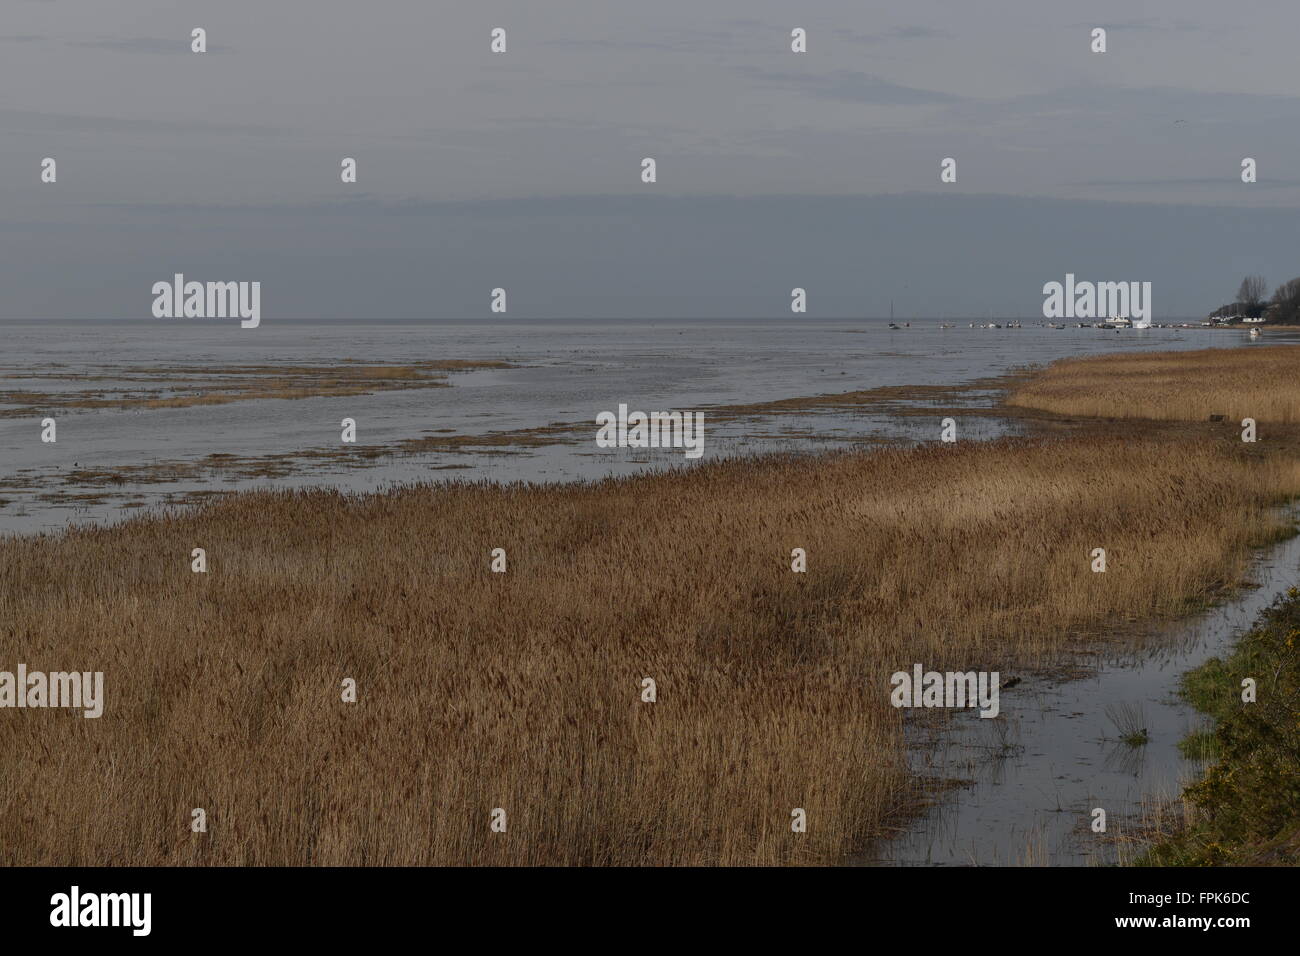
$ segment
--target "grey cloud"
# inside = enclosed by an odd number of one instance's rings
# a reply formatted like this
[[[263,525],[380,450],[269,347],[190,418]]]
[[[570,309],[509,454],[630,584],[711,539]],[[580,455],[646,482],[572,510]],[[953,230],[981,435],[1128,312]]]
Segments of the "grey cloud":
[[[577,37],[554,39],[542,41],[541,46],[574,51],[595,52],[623,52],[641,50],[681,53],[694,52],[716,52],[720,49],[734,44],[738,40],[737,31],[754,33],[757,21],[731,21],[732,30],[697,27],[688,31],[662,31],[658,37],[651,38],[642,36]],[[785,37],[786,33],[778,31],[778,35]]]
[[[787,88],[791,91],[819,98],[870,104],[908,106],[954,104],[962,101],[962,97],[948,93],[899,85],[874,75],[846,70],[838,70],[820,74],[814,73],[800,74],[744,67],[740,72],[756,81]]]
[[[984,124],[1012,118],[1023,120],[1029,117],[1058,117],[1081,129],[1096,118],[1114,117],[1157,127],[1168,124],[1171,135],[1213,123],[1258,123],[1276,120],[1291,123],[1300,107],[1300,98],[1275,94],[1205,92],[1161,87],[1131,88],[1100,86],[1077,86],[995,100],[974,101],[963,104],[960,113],[962,118]]]
[[[227,124],[172,120],[140,119],[100,116],[89,116],[26,110],[0,109],[0,126],[7,130],[41,132],[169,134],[174,133],[226,133],[235,132],[253,135],[267,135],[280,132],[277,128],[244,124]]]
[[[847,28],[838,28],[831,32],[837,38],[845,41],[864,44],[874,44],[883,43],[893,40],[913,40],[946,38],[952,36],[948,31],[920,25],[911,25],[894,28],[877,33],[860,33]]]
[[[1161,317],[1202,314],[1232,293],[1244,272],[1258,272],[1277,279],[1300,273],[1294,242],[1300,211],[925,194],[884,197],[849,196],[756,198],[566,197],[538,200],[445,203],[364,199],[315,203],[228,206],[149,204],[83,209],[78,220],[0,235],[0,282],[7,290],[0,317],[147,316],[149,284],[176,271],[258,278],[276,303],[274,317],[459,318],[484,314],[483,292],[507,274],[520,317],[608,318],[774,316],[788,308],[789,274],[818,291],[818,314],[828,316],[882,315],[896,297],[901,315],[982,314],[987,306],[1007,315],[1031,315],[1041,308],[1042,283],[1066,274],[1139,277],[1155,284]]]
[[[590,38],[574,38],[543,41],[545,46],[578,51],[604,51],[643,50],[675,51],[681,48],[671,43],[641,40]]]
[[[1204,186],[1225,189],[1237,189],[1241,184],[1235,176],[1218,176],[1216,177],[1173,177],[1166,179],[1119,179],[1097,180],[1063,183],[1062,185],[1073,187],[1086,187],[1155,188],[1176,188],[1186,186]],[[1261,179],[1251,185],[1251,189],[1289,188],[1300,186],[1300,179]]]
[[[1192,32],[1201,28],[1187,20],[1164,21],[1147,18],[1118,21],[1108,20],[1099,17],[1095,22],[1068,24],[1067,29],[1089,30],[1099,27],[1112,31],[1151,32]]]
[[[191,36],[187,33],[183,36],[172,38],[140,37],[103,39],[83,41],[72,41],[71,45],[132,54],[166,55],[171,54],[191,54]],[[207,45],[207,54],[232,52],[234,48],[210,42]]]

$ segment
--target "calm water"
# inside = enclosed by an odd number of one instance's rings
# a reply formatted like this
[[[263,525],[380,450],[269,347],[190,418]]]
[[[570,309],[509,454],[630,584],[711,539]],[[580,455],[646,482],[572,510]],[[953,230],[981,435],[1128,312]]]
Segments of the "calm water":
[[[1267,606],[1287,588],[1300,584],[1300,538],[1293,538],[1263,554],[1254,571],[1255,587],[1194,621],[1141,637],[1140,646],[1100,659],[1090,677],[1063,682],[1036,676],[1000,693],[1001,716],[984,720],[967,711],[957,715],[938,742],[917,740],[911,756],[916,772],[936,778],[969,781],[946,797],[903,836],[878,845],[858,863],[890,865],[1082,865],[1115,863],[1118,844],[1090,830],[1092,808],[1105,808],[1110,836],[1141,819],[1144,798],[1172,799],[1202,771],[1201,763],[1183,757],[1177,745],[1189,732],[1205,725],[1205,719],[1175,696],[1181,674],[1216,656],[1224,656]],[[1145,746],[1126,745],[1112,715],[1121,707],[1138,708],[1149,739]]]
[[[0,324],[5,346],[0,369],[0,391],[115,390],[159,364],[216,371],[239,364],[329,365],[348,358],[368,363],[445,359],[507,360],[520,368],[454,373],[449,388],[379,392],[370,396],[274,400],[156,410],[59,409],[57,443],[40,442],[40,413],[0,421],[0,533],[52,532],[72,522],[110,520],[198,492],[258,486],[322,485],[360,491],[406,482],[454,477],[547,481],[600,477],[683,463],[681,452],[596,448],[594,416],[623,402],[641,410],[706,409],[706,459],[733,454],[826,448],[870,438],[937,437],[937,422],[861,412],[819,413],[708,424],[707,406],[817,395],[886,386],[961,383],[1070,355],[1111,351],[1248,346],[1245,333],[1204,330],[1103,331],[1092,329],[941,329],[939,320],[918,320],[897,333],[878,320],[844,321],[497,323],[266,322],[252,331],[231,322],[175,321]],[[465,436],[532,428],[558,422],[592,422],[591,438],[567,445],[388,455],[360,467],[346,462],[288,461],[280,477],[233,480],[209,470],[182,480],[89,487],[69,478],[74,469],[106,470],[162,462],[197,462],[209,455],[268,456],[339,447],[339,422],[346,416],[358,421],[358,445],[384,444],[450,430]],[[963,418],[962,439],[990,438],[1008,427],[993,419]]]

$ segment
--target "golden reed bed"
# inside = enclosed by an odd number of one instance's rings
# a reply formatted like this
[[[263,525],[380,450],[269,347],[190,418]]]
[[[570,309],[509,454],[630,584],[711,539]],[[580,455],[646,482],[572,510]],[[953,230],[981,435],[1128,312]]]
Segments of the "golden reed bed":
[[[1244,418],[1288,424],[1300,422],[1300,345],[1252,346],[1241,348],[1221,348],[1175,353],[1142,353],[1097,356],[1056,362],[1008,397],[1007,405],[1034,408],[1068,416],[1162,420],[1205,420],[1214,414],[1239,422]]]
[[[103,670],[107,703],[98,721],[63,710],[0,710],[0,863],[15,864],[754,864],[838,862],[895,824],[920,798],[903,760],[901,712],[888,706],[891,672],[911,667],[1013,672],[1117,621],[1170,613],[1243,577],[1250,544],[1276,531],[1269,506],[1300,491],[1300,465],[1291,453],[1267,454],[1216,433],[1196,440],[1134,434],[941,445],[814,457],[732,461],[633,479],[557,487],[439,485],[352,499],[331,492],[242,494],[202,510],[47,538],[0,540],[0,669]],[[490,549],[507,549],[508,573],[490,572]],[[793,547],[808,549],[808,573],[790,572]],[[207,549],[209,572],[190,572],[193,547]],[[340,701],[342,678],[357,679],[358,703]],[[1108,573],[1089,570],[1094,547],[1107,548]],[[658,702],[640,702],[642,677],[658,682]],[[208,833],[190,832],[192,808],[208,812]],[[807,833],[790,831],[794,807],[807,809]],[[491,832],[489,814],[505,808],[507,832]]]

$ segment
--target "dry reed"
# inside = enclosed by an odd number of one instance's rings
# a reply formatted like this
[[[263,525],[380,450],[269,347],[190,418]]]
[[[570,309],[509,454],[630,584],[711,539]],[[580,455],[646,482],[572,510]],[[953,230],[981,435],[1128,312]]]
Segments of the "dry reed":
[[[1300,345],[1208,349],[1199,351],[1108,355],[1060,360],[1011,393],[1006,404],[1071,416],[1186,421],[1204,420],[1215,415],[1236,422],[1248,417],[1257,421],[1290,424],[1300,422]]]
[[[0,539],[0,669],[105,671],[107,710],[98,721],[54,710],[0,710],[0,863],[97,865],[312,864],[757,864],[837,862],[879,834],[919,799],[901,744],[902,712],[888,706],[890,673],[910,667],[1014,672],[1120,620],[1167,613],[1243,578],[1250,545],[1274,528],[1269,504],[1300,492],[1300,465],[1285,456],[1246,456],[1240,443],[1110,435],[733,461],[581,486],[442,484],[356,498],[325,491],[240,494],[199,510],[49,537]],[[489,550],[507,549],[508,573],[489,572]],[[190,833],[191,808],[208,811],[209,833]],[[340,702],[342,678],[358,680],[359,702]],[[190,550],[206,548],[209,572],[191,573]],[[808,573],[790,572],[794,547],[808,549]],[[1107,548],[1108,573],[1089,570],[1094,547]],[[639,702],[643,677],[657,681],[658,702]],[[794,807],[808,810],[808,832],[790,832]],[[507,833],[489,832],[489,813],[507,810]]]

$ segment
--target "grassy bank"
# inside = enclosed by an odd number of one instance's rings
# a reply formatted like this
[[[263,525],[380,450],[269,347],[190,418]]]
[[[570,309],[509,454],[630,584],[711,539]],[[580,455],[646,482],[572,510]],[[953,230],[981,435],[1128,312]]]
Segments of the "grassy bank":
[[[1058,361],[1013,392],[1006,401],[1009,406],[1037,409],[1065,416],[1170,421],[1203,421],[1212,416],[1223,416],[1226,421],[1238,422],[1247,417],[1263,422],[1290,424],[1300,422],[1300,346],[1284,345],[1180,352],[1107,355]]]
[[[1151,849],[1138,863],[1148,865],[1300,865],[1300,589],[1292,588],[1238,644],[1227,660],[1213,659],[1184,677],[1181,694],[1214,722],[1211,730],[1188,737],[1183,749],[1213,761],[1201,781],[1187,788],[1182,798],[1190,806],[1189,823]],[[1244,679],[1255,680],[1256,701],[1242,701]]]
[[[1213,436],[1193,442],[1135,431],[1051,440],[1007,440],[803,458],[734,461],[590,485],[425,487],[351,499],[330,492],[241,494],[202,510],[47,538],[0,540],[0,669],[104,671],[108,707],[98,721],[55,710],[0,710],[0,862],[11,864],[749,864],[838,862],[914,807],[920,796],[903,760],[901,713],[888,705],[890,673],[911,666],[1013,673],[1119,621],[1173,613],[1243,578],[1251,544],[1273,533],[1270,505],[1300,491],[1300,465],[1291,456],[1248,454],[1239,441]],[[191,808],[207,810],[209,833],[190,833]],[[209,572],[190,572],[192,548],[207,549]],[[507,833],[488,830],[494,807],[507,809]],[[491,548],[508,553],[506,574],[489,571]],[[358,703],[339,700],[344,677],[357,679]],[[791,833],[791,809],[807,810],[808,832]],[[790,553],[807,549],[808,573],[791,573]],[[642,678],[657,681],[658,702],[640,702]],[[1095,547],[1107,549],[1108,573],[1089,570]]]

